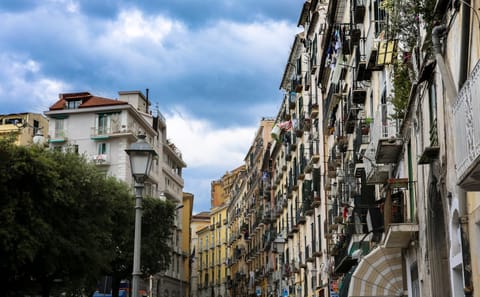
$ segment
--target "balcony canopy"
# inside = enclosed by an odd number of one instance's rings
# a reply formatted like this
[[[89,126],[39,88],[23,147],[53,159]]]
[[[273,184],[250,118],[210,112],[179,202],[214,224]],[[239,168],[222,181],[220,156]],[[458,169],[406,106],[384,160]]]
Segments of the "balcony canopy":
[[[365,297],[404,296],[403,282],[401,249],[397,248],[387,248],[380,246],[364,257],[360,262],[352,275],[348,293],[349,297]]]

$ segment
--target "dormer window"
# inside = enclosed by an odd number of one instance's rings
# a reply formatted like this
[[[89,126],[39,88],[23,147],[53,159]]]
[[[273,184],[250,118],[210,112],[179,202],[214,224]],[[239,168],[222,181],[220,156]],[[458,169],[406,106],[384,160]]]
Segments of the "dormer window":
[[[76,109],[82,104],[82,100],[71,100],[67,101],[67,109]]]

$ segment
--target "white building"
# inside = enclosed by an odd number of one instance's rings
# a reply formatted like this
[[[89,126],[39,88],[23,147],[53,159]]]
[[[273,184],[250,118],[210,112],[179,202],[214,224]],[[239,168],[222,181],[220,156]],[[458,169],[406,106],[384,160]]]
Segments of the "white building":
[[[149,99],[139,91],[119,92],[119,99],[112,99],[99,97],[86,92],[63,94],[59,94],[59,100],[50,107],[45,113],[51,124],[48,131],[50,148],[61,150],[72,150],[81,154],[96,164],[98,168],[110,176],[114,176],[133,186],[134,182],[131,173],[129,160],[125,150],[136,141],[139,133],[145,134],[147,140],[153,147],[158,155],[153,164],[149,178],[145,183],[144,194],[170,200],[179,205],[182,203],[184,182],[182,175],[182,170],[186,165],[179,150],[167,138],[167,128],[165,119],[160,112],[151,110]],[[173,293],[180,282],[182,273],[182,254],[175,248],[172,257],[172,265],[160,276],[153,278],[153,296],[160,296],[157,287],[162,281],[162,290],[169,290]],[[176,228],[172,238],[172,246],[181,247],[181,228]],[[181,218],[177,218],[176,222],[181,222]],[[177,216],[182,215],[180,210]]]

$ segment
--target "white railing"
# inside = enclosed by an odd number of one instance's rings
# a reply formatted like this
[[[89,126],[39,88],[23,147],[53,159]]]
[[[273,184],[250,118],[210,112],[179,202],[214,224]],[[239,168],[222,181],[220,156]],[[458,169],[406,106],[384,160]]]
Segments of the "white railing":
[[[472,166],[474,162],[480,155],[480,122],[477,117],[480,113],[480,60],[471,72],[470,77],[465,83],[459,93],[453,106],[455,139],[455,149],[456,169],[457,177],[462,181],[466,174]]]
[[[97,154],[92,156],[92,160],[97,164],[103,164],[108,162],[108,155],[106,154]]]
[[[399,127],[400,126],[395,119],[391,119],[390,115],[393,108],[392,103],[388,103],[384,104],[379,104],[376,112],[372,126],[370,130],[370,141],[364,154],[363,162],[365,166],[365,171],[368,178],[369,174],[373,171],[377,165],[375,161],[379,141],[383,139],[395,138],[398,137]]]

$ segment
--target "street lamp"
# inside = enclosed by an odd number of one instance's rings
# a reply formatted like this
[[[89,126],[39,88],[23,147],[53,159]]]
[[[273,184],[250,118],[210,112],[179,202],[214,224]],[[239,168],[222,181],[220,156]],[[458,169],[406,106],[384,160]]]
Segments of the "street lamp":
[[[284,256],[284,251],[286,244],[286,243],[285,239],[281,237],[277,237],[273,242],[274,247],[276,252],[280,254],[281,253],[282,255],[282,259]],[[280,274],[279,287],[280,287],[278,296],[283,296],[283,275],[282,270],[280,270]]]
[[[153,158],[157,154],[151,145],[145,141],[146,135],[138,135],[138,140],[125,150],[129,156],[131,169],[135,182],[135,214],[134,249],[132,280],[132,285],[133,297],[138,297],[139,285],[139,281],[141,273],[140,268],[141,242],[142,205],[144,182],[147,179],[150,172]]]
[[[273,242],[275,248],[277,252],[278,253],[282,253],[282,255],[286,244],[285,239],[284,239],[281,237],[277,237]]]

